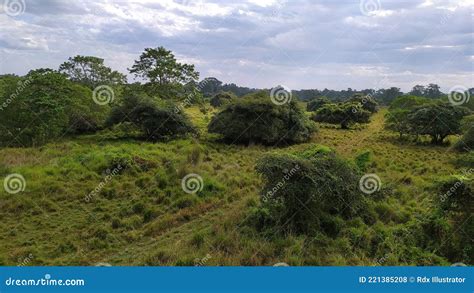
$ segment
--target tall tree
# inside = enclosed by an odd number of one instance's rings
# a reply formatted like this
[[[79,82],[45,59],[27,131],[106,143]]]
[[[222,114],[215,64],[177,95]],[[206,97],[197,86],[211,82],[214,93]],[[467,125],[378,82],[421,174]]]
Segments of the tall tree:
[[[425,91],[425,87],[421,85],[415,85],[412,89],[409,94],[411,95],[418,96],[424,96]]]
[[[195,69],[194,65],[179,63],[172,52],[162,47],[156,48],[146,48],[139,58],[129,70],[133,74],[137,77],[140,77],[147,80],[152,84],[156,84],[161,86],[175,84],[184,84],[192,81],[196,82],[200,74]]]
[[[104,65],[104,59],[92,56],[84,56],[78,55],[74,57],[71,57],[59,67],[59,72],[66,74],[70,80],[83,84],[91,88],[94,88],[100,85],[114,85],[126,83],[126,76],[123,74]]]

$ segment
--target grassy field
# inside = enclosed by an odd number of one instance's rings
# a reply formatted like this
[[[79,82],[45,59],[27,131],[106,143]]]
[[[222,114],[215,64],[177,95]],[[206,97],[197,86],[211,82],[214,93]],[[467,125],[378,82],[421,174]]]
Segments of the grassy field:
[[[432,198],[437,195],[433,185],[440,177],[461,172],[452,164],[458,155],[445,146],[436,146],[397,141],[397,134],[383,131],[384,109],[374,115],[370,124],[351,130],[342,130],[323,125],[309,143],[276,148],[255,145],[247,146],[222,144],[205,132],[212,113],[203,114],[196,108],[188,108],[187,112],[203,134],[199,137],[158,143],[115,138],[111,131],[75,138],[69,138],[37,148],[12,148],[0,149],[0,177],[17,172],[26,178],[26,191],[10,195],[1,188],[0,265],[94,265],[101,263],[116,265],[272,265],[279,262],[285,262],[291,265],[396,265],[451,264],[435,252],[411,245],[417,223],[433,210]],[[390,191],[390,196],[375,201],[371,211],[374,219],[370,224],[358,217],[347,223],[336,235],[270,237],[261,235],[246,222],[250,209],[258,204],[262,182],[254,169],[256,160],[269,151],[285,152],[304,149],[315,144],[327,145],[349,161],[362,152],[370,150],[372,157],[367,173],[375,173],[381,178],[383,189]],[[197,194],[186,194],[181,187],[181,178],[190,173],[200,174],[204,181],[203,190]],[[118,164],[124,165],[118,174],[107,177]]]

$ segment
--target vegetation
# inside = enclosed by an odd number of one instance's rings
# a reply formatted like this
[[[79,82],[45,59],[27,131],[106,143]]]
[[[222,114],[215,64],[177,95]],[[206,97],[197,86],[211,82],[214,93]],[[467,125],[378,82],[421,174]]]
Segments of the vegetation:
[[[210,105],[216,108],[223,106],[230,103],[234,100],[236,99],[236,97],[233,93],[227,92],[220,92],[216,94],[215,94],[210,101]]]
[[[307,103],[307,111],[312,112],[316,111],[326,104],[330,103],[329,99],[328,99],[325,97],[319,97],[312,100]]]
[[[443,99],[400,96],[388,107],[364,107],[363,100],[351,98],[357,91],[324,91],[340,99],[340,103],[327,103],[313,113],[303,111],[305,104],[295,95],[291,102],[281,105],[273,104],[266,90],[235,99],[218,109],[211,107],[200,83],[189,81],[198,75],[161,78],[162,60],[173,60],[168,50],[153,49],[143,60],[148,69],[137,74],[151,74],[145,84],[110,84],[116,94],[113,102],[101,105],[94,102],[93,80],[80,73],[76,76],[49,69],[33,70],[25,76],[0,75],[0,177],[3,183],[0,189],[0,265],[17,266],[26,257],[32,260],[27,265],[94,265],[98,263],[122,265],[271,265],[282,261],[292,265],[450,265],[459,261],[472,266],[474,154],[469,143],[472,139],[472,116],[461,106],[451,106]],[[368,193],[359,186],[363,176],[376,174],[378,179],[375,192]],[[8,177],[19,173],[24,179],[17,193],[11,192]],[[418,143],[409,143],[399,140],[396,131],[417,139]],[[456,150],[461,141],[470,147],[462,152],[450,151],[447,145],[453,143]],[[212,80],[206,83],[211,91],[220,91],[224,86]],[[101,59],[87,59],[95,69]],[[348,129],[341,131],[326,123],[336,124]],[[305,90],[298,93],[314,95],[314,91]],[[422,143],[429,138],[437,144]],[[185,184],[190,175],[194,184]],[[399,129],[395,121],[403,121]]]
[[[306,117],[296,102],[293,101],[282,105],[277,105],[272,102],[267,92],[262,91],[256,94],[252,94],[230,104],[212,118],[208,127],[209,132],[219,134],[228,142],[233,143],[242,143],[251,144],[255,143],[270,144],[274,145],[278,144],[303,142],[309,140],[316,129],[312,122]]]

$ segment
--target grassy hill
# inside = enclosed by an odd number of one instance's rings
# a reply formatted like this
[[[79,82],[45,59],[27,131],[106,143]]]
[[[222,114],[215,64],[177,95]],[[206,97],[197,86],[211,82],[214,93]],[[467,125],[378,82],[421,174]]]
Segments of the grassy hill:
[[[310,142],[286,147],[227,145],[217,142],[213,136],[206,133],[206,127],[213,113],[202,114],[196,106],[185,110],[201,131],[201,137],[154,143],[144,141],[117,139],[111,131],[62,140],[37,148],[0,148],[0,177],[13,173],[21,173],[26,179],[26,191],[16,194],[9,194],[0,189],[0,206],[2,217],[0,224],[0,265],[17,265],[28,257],[28,265],[94,265],[98,263],[108,263],[112,265],[272,265],[280,261],[293,265],[447,265],[451,263],[434,250],[418,245],[417,234],[424,221],[433,209],[434,183],[442,177],[459,172],[453,164],[458,155],[446,147],[398,142],[396,134],[383,131],[384,110],[375,114],[368,125],[351,130],[343,130],[323,125]],[[302,150],[314,144],[321,144],[332,148],[345,159],[352,160],[363,151],[370,151],[371,159],[367,172],[379,175],[384,189],[391,195],[375,200],[370,212],[374,216],[371,224],[358,217],[346,223],[333,236],[326,233],[310,236],[266,237],[257,232],[247,221],[250,209],[258,204],[262,183],[254,168],[256,160],[266,152]],[[190,173],[199,174],[203,180],[203,190],[196,194],[186,194],[181,187],[181,178]]]

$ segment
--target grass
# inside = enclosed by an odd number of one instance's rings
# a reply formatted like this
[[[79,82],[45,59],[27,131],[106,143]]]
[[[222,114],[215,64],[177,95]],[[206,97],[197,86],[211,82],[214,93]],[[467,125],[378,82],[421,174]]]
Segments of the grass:
[[[225,145],[217,142],[213,136],[207,134],[206,127],[213,113],[202,114],[196,106],[186,110],[201,133],[200,138],[183,139],[160,143],[108,138],[106,133],[69,138],[37,148],[0,148],[0,177],[17,172],[26,178],[26,191],[16,194],[9,194],[0,189],[0,207],[2,218],[0,222],[0,265],[17,265],[26,257],[32,256],[29,265],[93,265],[99,263],[109,263],[113,265],[270,265],[284,261],[292,265],[399,265],[448,264],[447,260],[433,251],[428,251],[410,245],[405,230],[432,210],[433,183],[441,177],[461,172],[452,164],[460,156],[446,147],[398,142],[396,134],[383,131],[383,110],[374,115],[370,124],[348,131],[321,126],[317,135],[308,143],[277,148],[282,152],[304,149],[315,143],[331,147],[344,157],[351,160],[364,151],[370,151],[372,160],[367,165],[367,173],[376,173],[381,179],[383,187],[391,191],[391,195],[373,205],[373,223],[368,225],[360,217],[350,221],[335,235],[329,236],[323,233],[311,236],[263,237],[245,222],[250,210],[257,205],[262,182],[254,170],[255,160],[275,148],[260,146]],[[187,194],[181,188],[181,178],[190,173],[197,173],[203,178],[204,188],[196,194]],[[118,163],[124,166],[119,174],[106,178]],[[84,198],[94,190],[98,190],[88,202]]]

